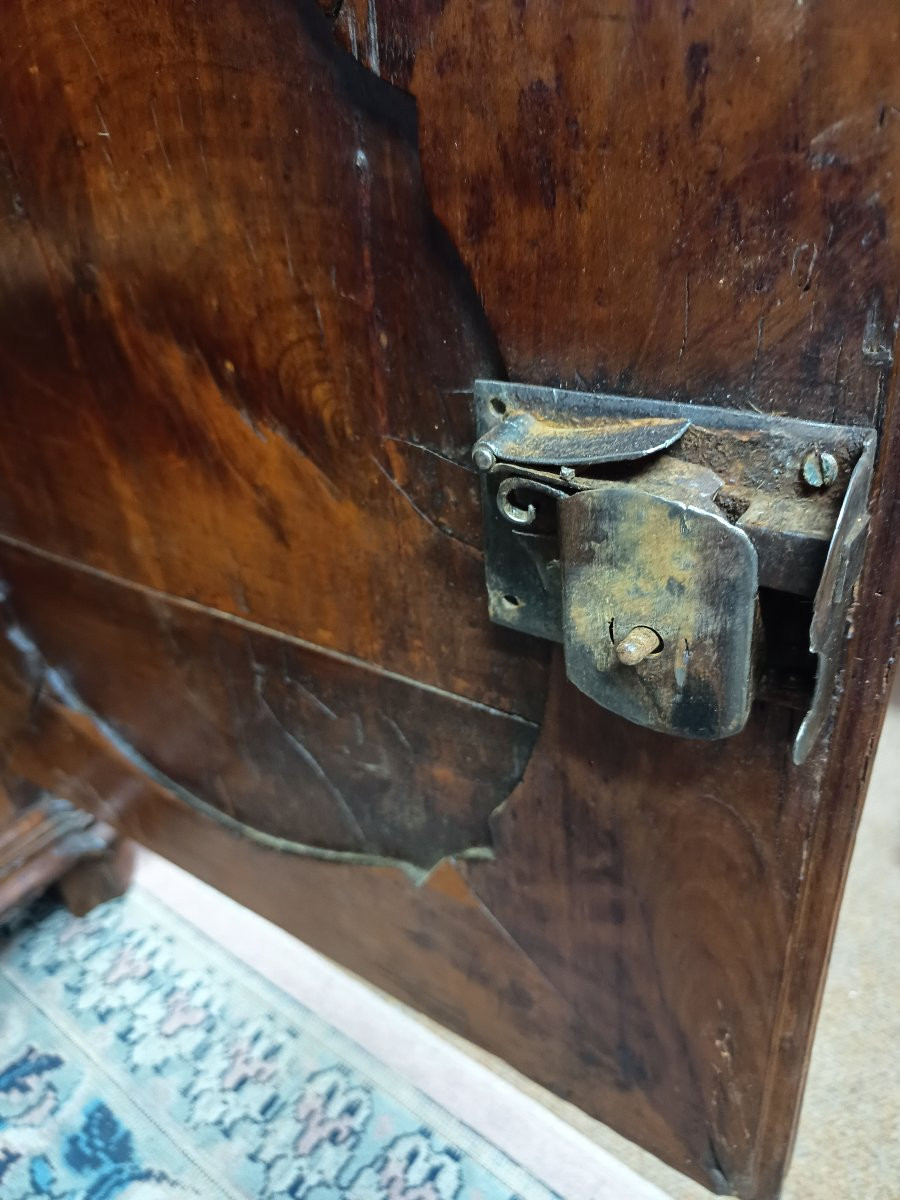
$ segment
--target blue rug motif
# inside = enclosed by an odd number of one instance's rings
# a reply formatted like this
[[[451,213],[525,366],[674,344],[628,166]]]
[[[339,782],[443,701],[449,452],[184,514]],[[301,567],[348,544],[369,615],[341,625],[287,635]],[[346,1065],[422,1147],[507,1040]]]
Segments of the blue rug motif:
[[[394,1073],[148,895],[137,889],[79,921],[46,903],[35,908],[22,926],[0,937],[0,1196],[5,1200],[183,1200],[189,1197],[274,1200],[558,1200],[541,1183]]]

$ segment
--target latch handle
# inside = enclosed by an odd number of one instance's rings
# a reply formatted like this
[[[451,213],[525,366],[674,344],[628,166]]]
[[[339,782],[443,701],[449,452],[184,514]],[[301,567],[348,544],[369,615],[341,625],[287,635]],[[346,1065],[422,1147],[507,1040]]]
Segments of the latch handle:
[[[583,466],[636,460],[665,450],[683,436],[691,424],[689,419],[654,416],[634,418],[610,413],[593,420],[547,421],[523,411],[501,421],[490,431],[479,439],[473,451],[473,460],[480,469],[489,469],[495,460],[522,465]]]

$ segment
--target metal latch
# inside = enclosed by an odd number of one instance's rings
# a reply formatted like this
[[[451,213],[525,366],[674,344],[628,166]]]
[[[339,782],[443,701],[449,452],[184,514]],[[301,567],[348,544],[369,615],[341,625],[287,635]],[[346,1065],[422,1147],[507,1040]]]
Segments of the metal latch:
[[[755,695],[807,708],[794,745],[795,762],[804,760],[826,719],[853,589],[861,564],[876,436],[871,429],[828,425],[713,407],[479,380],[474,391],[477,434],[472,458],[482,477],[487,587],[492,620],[523,632],[563,643],[568,678],[596,702],[634,722],[681,736],[716,740],[742,730]]]

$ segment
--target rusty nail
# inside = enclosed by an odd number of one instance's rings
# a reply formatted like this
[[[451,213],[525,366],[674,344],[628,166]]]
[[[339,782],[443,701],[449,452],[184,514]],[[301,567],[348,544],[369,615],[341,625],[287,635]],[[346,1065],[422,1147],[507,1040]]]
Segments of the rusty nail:
[[[647,626],[639,626],[632,629],[621,642],[616,645],[616,654],[621,664],[629,666],[635,666],[649,657],[659,652],[663,646],[662,639],[655,630]]]
[[[801,466],[803,480],[811,488],[819,489],[827,487],[834,483],[838,475],[838,464],[834,455],[829,452],[813,449],[804,456]]]

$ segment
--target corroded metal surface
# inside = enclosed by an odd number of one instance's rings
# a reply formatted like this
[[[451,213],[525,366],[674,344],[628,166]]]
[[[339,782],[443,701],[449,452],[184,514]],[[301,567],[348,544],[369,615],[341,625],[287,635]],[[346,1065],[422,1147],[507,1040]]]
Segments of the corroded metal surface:
[[[830,710],[833,687],[840,664],[840,653],[865,547],[865,535],[869,521],[867,506],[873,472],[876,436],[872,433],[854,470],[832,541],[816,598],[810,632],[810,649],[818,658],[818,668],[812,702],[796,738],[793,751],[794,762],[798,764],[805,760],[822,730]]]
[[[563,570],[563,615],[567,672],[572,682],[598,703],[639,724],[678,735],[711,739],[738,733],[749,715],[753,685],[753,648],[756,619],[757,556],[747,536],[719,515],[624,484],[614,484],[568,498],[560,504],[560,536]],[[655,632],[661,646],[634,663],[623,662],[618,643],[636,627]]]
[[[479,441],[478,450],[506,462],[525,464],[546,464],[560,466],[574,466],[604,462],[633,461],[670,447],[686,432],[691,422],[686,418],[672,418],[655,415],[635,418],[610,413],[602,420],[567,420],[564,409],[556,420],[542,419],[530,413],[521,412],[503,421]]]
[[[862,546],[874,434],[865,428],[814,423],[716,407],[481,381],[474,386],[478,441],[472,454],[482,478],[489,605],[492,619],[517,630],[564,643],[569,677],[606,708],[652,728],[705,739],[726,736],[744,726],[759,676],[771,697],[791,695],[812,708],[798,736],[794,757],[801,762],[824,724]],[[648,652],[651,639],[642,629],[659,636],[661,647]],[[784,600],[759,604],[777,592]]]

